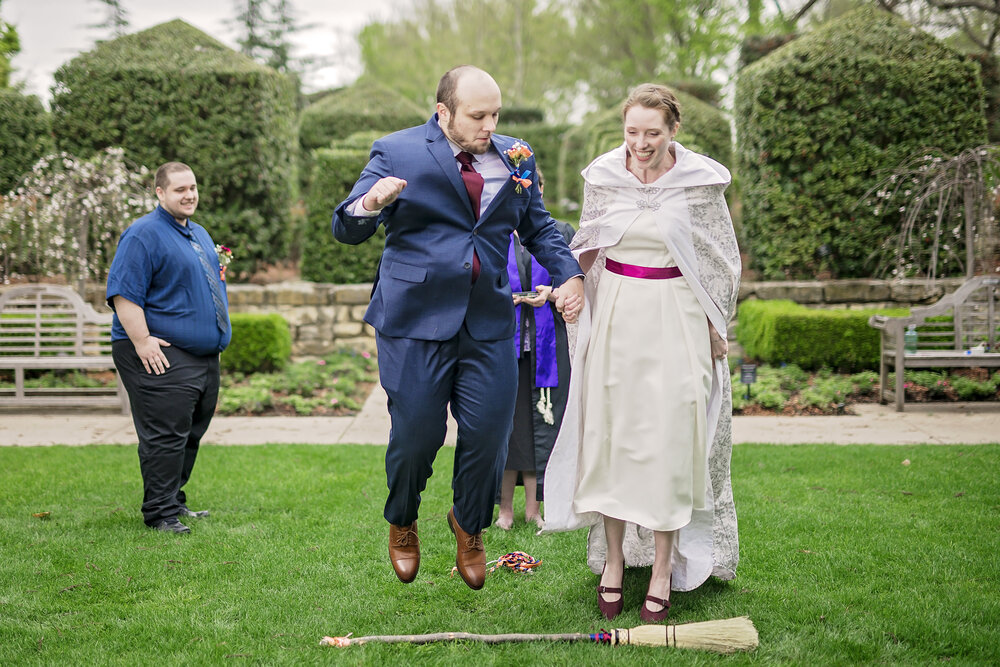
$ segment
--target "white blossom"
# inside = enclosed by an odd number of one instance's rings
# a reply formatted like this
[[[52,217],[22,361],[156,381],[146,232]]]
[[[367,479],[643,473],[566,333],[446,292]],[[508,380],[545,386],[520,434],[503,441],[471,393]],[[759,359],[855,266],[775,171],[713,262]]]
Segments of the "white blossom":
[[[5,284],[18,274],[54,275],[63,274],[74,278],[83,270],[89,279],[103,280],[120,232],[133,220],[156,206],[145,177],[149,172],[145,167],[133,169],[127,165],[122,148],[109,148],[85,161],[65,153],[46,156],[40,159],[15,190],[0,199],[0,244],[4,258],[0,266],[0,277]],[[80,249],[80,235],[86,226],[87,248]]]

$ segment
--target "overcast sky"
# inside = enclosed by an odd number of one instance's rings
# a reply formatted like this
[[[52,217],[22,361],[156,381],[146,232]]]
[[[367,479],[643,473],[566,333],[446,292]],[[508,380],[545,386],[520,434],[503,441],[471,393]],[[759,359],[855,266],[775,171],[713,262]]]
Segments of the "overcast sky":
[[[105,5],[99,0],[1,0],[0,18],[14,26],[20,36],[22,51],[12,59],[13,83],[24,82],[26,91],[49,101],[53,71],[79,53],[93,48],[96,40],[109,38],[107,32],[90,26],[105,21]],[[351,83],[360,72],[355,38],[358,31],[371,20],[388,18],[409,6],[408,0],[291,0],[299,25],[317,24],[293,37],[296,48],[293,56],[314,58],[318,63],[307,73],[304,83],[307,92]],[[235,49],[236,27],[226,24],[236,13],[233,0],[123,0],[132,33],[179,17]]]

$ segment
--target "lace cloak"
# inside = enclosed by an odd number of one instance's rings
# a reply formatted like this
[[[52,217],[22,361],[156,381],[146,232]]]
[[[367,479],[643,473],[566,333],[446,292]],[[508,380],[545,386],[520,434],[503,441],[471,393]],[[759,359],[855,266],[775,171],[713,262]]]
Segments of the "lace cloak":
[[[741,268],[740,257],[729,211],[723,194],[731,179],[727,169],[712,159],[693,152],[674,142],[676,162],[673,168],[652,184],[642,184],[626,167],[625,144],[595,159],[582,173],[585,180],[584,203],[580,227],[571,246],[577,257],[594,249],[599,253],[585,280],[586,305],[576,327],[570,326],[570,342],[575,369],[585,363],[597,285],[604,266],[606,248],[615,245],[643,210],[653,210],[664,241],[716,330],[725,338],[729,321],[735,313]],[[706,509],[693,511],[691,523],[679,530],[672,559],[674,590],[693,590],[711,576],[732,580],[738,560],[738,532],[730,479],[732,440],[731,380],[726,360],[715,360],[712,387],[707,405],[709,483]],[[569,402],[545,475],[545,533],[589,527],[588,564],[593,573],[601,573],[607,550],[602,519],[598,513],[575,514],[572,504],[576,481],[579,440],[582,429],[580,403],[583,373],[574,371],[571,376]],[[651,566],[655,553],[652,531],[630,523],[626,525],[624,547],[627,566]],[[668,190],[674,198],[680,188],[684,205],[664,205]]]

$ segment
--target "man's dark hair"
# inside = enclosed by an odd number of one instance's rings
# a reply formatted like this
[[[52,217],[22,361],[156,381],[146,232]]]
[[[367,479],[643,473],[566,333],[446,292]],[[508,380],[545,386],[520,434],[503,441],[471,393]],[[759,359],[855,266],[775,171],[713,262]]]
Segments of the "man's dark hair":
[[[169,175],[175,173],[185,171],[194,172],[187,164],[174,161],[165,163],[158,168],[155,175],[154,186],[156,188],[166,189],[170,180]]]

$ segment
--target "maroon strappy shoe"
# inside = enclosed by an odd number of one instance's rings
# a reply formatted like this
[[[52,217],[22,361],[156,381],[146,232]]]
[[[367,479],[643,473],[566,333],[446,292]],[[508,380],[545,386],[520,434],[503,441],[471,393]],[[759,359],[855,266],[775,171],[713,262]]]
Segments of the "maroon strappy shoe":
[[[620,587],[616,588],[597,585],[597,598],[599,610],[606,619],[612,620],[620,614],[623,609],[624,604],[623,589]],[[619,599],[613,602],[605,601],[601,595],[606,593],[609,594],[619,594]],[[603,568],[602,570],[602,578],[603,576]]]
[[[667,618],[671,604],[669,600],[657,598],[651,595],[647,595],[640,609],[640,619],[645,622],[660,622]],[[647,607],[646,602],[650,602],[662,605],[662,609],[656,612],[652,611]]]

